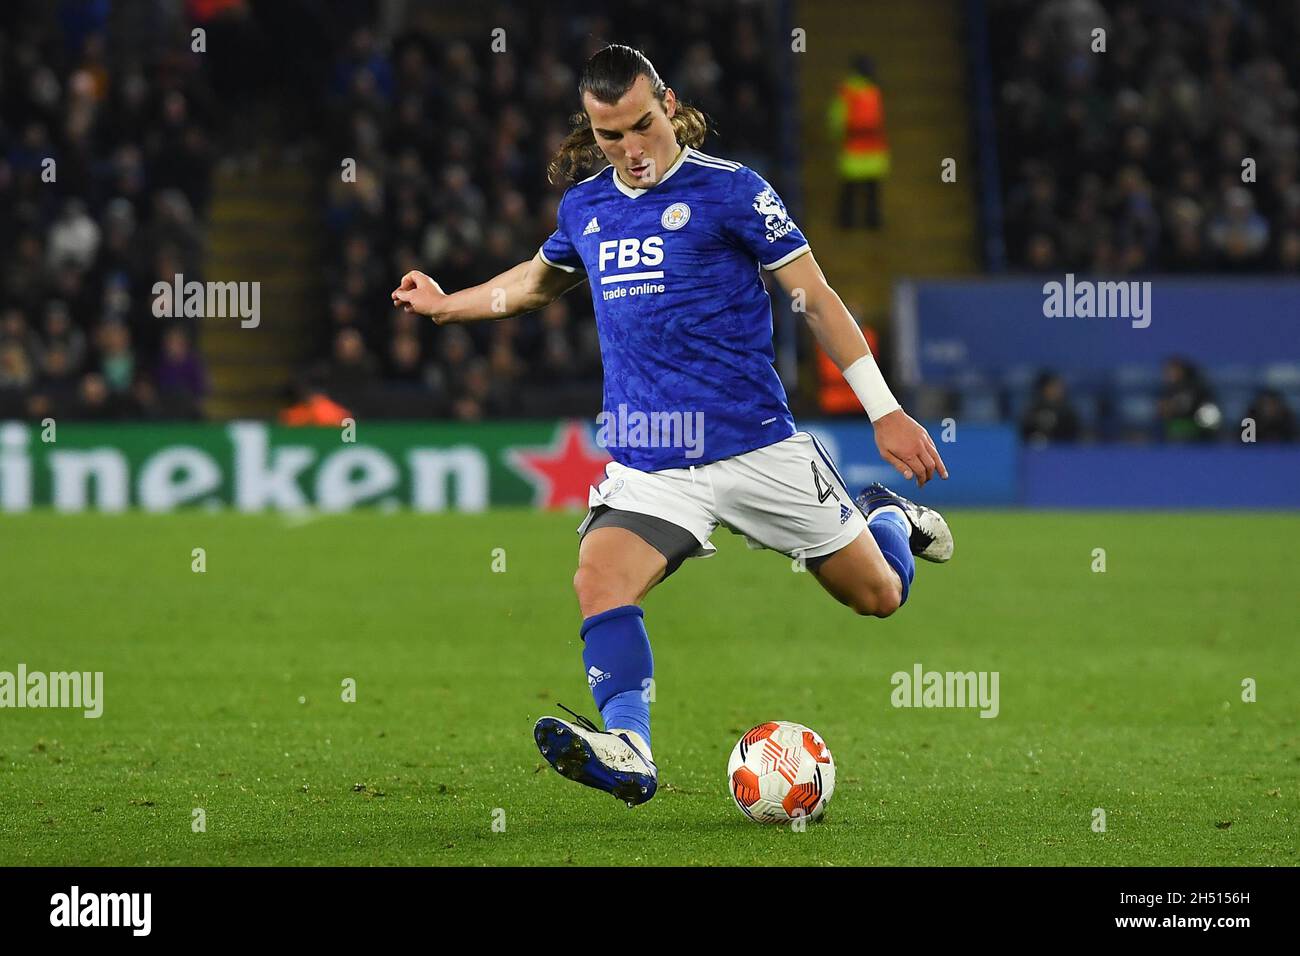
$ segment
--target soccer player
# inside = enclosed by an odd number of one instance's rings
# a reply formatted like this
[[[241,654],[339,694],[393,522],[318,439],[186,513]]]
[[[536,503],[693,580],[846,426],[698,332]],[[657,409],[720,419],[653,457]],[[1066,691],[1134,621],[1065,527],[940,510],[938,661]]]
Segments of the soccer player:
[[[421,271],[407,273],[392,294],[394,304],[443,324],[498,319],[539,309],[586,280],[591,287],[604,367],[604,412],[612,458],[581,525],[575,589],[582,616],[583,664],[605,731],[586,718],[541,717],[533,732],[540,751],[562,775],[636,805],[654,796],[658,777],[650,746],[649,685],[654,668],[640,601],[688,558],[714,554],[709,535],[721,524],[752,543],[802,560],[826,591],[859,614],[887,618],[907,600],[916,556],[941,563],[952,556],[952,535],[942,516],[874,484],[854,498],[816,438],[796,428],[773,359],[771,305],[759,270],[771,272],[788,295],[801,290],[810,329],[864,404],[882,457],[919,486],[948,470],[928,433],[902,410],[883,378],[859,328],[819,269],[806,240],[769,184],[749,167],[698,151],[708,129],[702,113],[678,101],[643,53],[611,44],[587,62],[578,87],[583,110],[550,166],[552,178],[570,178],[601,157],[609,164],[568,188],[559,203],[556,229],[533,258],[476,287],[449,294]]]

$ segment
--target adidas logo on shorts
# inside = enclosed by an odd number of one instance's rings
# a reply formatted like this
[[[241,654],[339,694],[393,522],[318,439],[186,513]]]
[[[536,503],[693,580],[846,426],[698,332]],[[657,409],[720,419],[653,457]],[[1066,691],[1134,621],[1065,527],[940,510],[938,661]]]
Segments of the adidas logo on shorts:
[[[840,509],[840,524],[843,525],[848,520],[852,513],[850,509],[841,502]]]

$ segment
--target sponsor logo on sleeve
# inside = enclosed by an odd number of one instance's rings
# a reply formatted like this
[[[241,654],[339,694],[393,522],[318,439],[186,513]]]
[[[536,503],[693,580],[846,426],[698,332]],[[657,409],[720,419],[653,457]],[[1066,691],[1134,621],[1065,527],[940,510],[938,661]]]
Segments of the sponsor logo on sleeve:
[[[752,208],[764,218],[765,237],[770,244],[795,229],[795,224],[790,218],[780,198],[768,187],[759,192],[752,201]]]

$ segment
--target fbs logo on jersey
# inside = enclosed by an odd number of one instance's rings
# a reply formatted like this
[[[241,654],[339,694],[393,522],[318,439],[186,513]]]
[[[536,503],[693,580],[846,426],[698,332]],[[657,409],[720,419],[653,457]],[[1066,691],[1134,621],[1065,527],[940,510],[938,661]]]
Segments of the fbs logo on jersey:
[[[663,238],[659,236],[651,236],[643,241],[636,238],[627,238],[604,241],[599,244],[599,270],[604,273],[607,264],[613,260],[617,269],[627,269],[642,266],[661,266],[664,260]],[[651,278],[662,278],[664,273],[660,272],[644,277]]]
[[[582,234],[583,236],[601,231],[596,217],[593,217],[586,226]]]
[[[608,673],[601,670],[594,665],[588,668],[588,676],[589,686],[593,688],[602,681],[607,679],[612,676]]]
[[[758,193],[753,199],[752,206],[755,211],[764,217],[765,237],[769,243],[773,242],[789,233],[795,228],[795,224],[789,219],[788,214],[780,198],[768,187]]]

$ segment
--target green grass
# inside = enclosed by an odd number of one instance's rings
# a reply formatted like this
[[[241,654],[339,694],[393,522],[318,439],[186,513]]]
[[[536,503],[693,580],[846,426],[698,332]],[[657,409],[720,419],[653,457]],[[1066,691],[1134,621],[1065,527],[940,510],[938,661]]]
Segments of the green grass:
[[[661,794],[637,810],[562,779],[540,761],[529,729],[558,700],[590,714],[571,588],[577,516],[520,512],[458,517],[370,513],[302,520],[225,514],[62,516],[46,513],[0,518],[0,670],[103,670],[106,708],[98,721],[69,710],[0,710],[0,864],[909,864],[1296,865],[1300,814],[1300,686],[1294,554],[1300,519],[1293,515],[954,514],[957,556],[949,566],[921,565],[908,606],[888,622],[854,617],[780,557],[718,532],[719,556],[690,563],[645,603],[656,660],[655,749],[661,768]],[[774,718],[802,721],[821,731],[838,761],[838,784],[827,819],[802,833],[748,823],[724,790],[726,755],[751,724]],[[1001,715],[981,720],[973,710],[892,708],[890,675],[919,661],[928,669],[1000,671]],[[1244,677],[1258,681],[1258,703],[1241,702]],[[206,548],[207,573],[191,572],[192,548]],[[340,701],[342,679],[357,681],[356,703]],[[207,832],[191,832],[192,809],[206,810]],[[492,549],[505,548],[507,572],[492,573]],[[1089,570],[1097,547],[1106,548],[1107,573]],[[1094,807],[1106,810],[1106,833],[1090,829]],[[505,810],[505,832],[492,832],[494,809]]]

